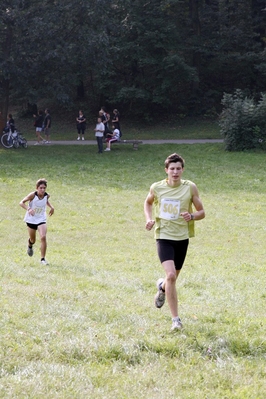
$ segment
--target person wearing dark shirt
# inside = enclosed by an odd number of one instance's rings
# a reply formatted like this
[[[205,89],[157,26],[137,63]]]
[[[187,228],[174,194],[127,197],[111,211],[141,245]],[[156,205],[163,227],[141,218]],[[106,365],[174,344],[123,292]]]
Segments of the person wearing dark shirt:
[[[78,135],[77,140],[80,140],[82,136],[82,140],[84,140],[84,135],[86,127],[86,119],[84,115],[83,114],[82,110],[79,110],[79,114],[77,118],[76,117],[77,127]]]
[[[115,129],[118,129],[120,133],[120,138],[122,134],[121,135],[120,120],[120,114],[118,110],[116,109],[113,110],[112,124],[114,125]]]
[[[102,106],[100,111],[99,114],[100,115],[102,119],[102,123],[103,123],[105,128],[104,137],[106,138],[108,133],[112,133],[112,132],[109,127],[110,115],[106,110],[107,109],[103,106]]]
[[[46,139],[45,143],[47,144],[51,143],[50,138],[51,122],[51,117],[49,109],[45,109],[44,127],[44,131],[45,133]]]
[[[44,119],[43,112],[44,111],[40,110],[39,109],[37,117],[36,115],[34,115],[32,116],[36,119],[35,120],[34,124],[36,131],[37,142],[33,145],[39,145],[40,143],[40,141],[41,139],[43,143],[45,141],[41,135],[42,130],[43,126]]]
[[[12,116],[12,114],[8,114],[8,118],[7,125],[8,129],[11,129],[12,133],[14,132],[15,128],[15,122]]]

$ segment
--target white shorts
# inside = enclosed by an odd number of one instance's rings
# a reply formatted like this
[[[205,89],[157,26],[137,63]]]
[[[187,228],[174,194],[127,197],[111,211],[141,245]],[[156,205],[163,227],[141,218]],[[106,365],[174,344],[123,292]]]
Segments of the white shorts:
[[[41,132],[42,130],[42,128],[40,127],[36,127],[36,132]]]

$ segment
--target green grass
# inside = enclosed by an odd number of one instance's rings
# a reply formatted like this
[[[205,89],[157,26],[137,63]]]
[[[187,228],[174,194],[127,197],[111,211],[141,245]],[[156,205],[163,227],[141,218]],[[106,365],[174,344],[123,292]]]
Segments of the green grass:
[[[266,388],[265,362],[266,352],[265,329],[266,284],[265,267],[266,174],[264,153],[224,153],[222,144],[190,145],[165,145],[142,145],[137,152],[129,146],[115,146],[110,154],[97,155],[95,146],[71,146],[31,147],[27,149],[7,150],[0,148],[0,186],[1,292],[0,301],[1,309],[0,398],[63,398],[158,399],[163,397],[177,399],[264,399]],[[185,328],[181,332],[170,333],[171,319],[167,303],[160,311],[154,308],[155,281],[163,275],[157,256],[153,234],[144,229],[143,203],[151,183],[164,177],[163,160],[175,150],[187,160],[184,176],[197,183],[206,212],[206,218],[196,224],[196,237],[191,240],[186,262],[177,284],[180,303],[180,315]],[[26,255],[27,232],[23,220],[24,212],[17,203],[34,188],[35,181],[44,175],[48,180],[48,190],[56,212],[48,221],[48,267],[39,265],[39,237],[32,259]]]
[[[151,139],[213,139],[211,138],[222,139],[219,130],[218,122],[214,121],[190,119],[185,119],[181,120],[176,120],[154,125],[150,125],[139,123],[132,121],[125,121],[120,124],[124,139],[130,139],[130,138],[146,140]],[[52,140],[76,140],[77,136],[76,126],[74,117],[72,123],[55,114],[53,116],[51,134]],[[33,119],[29,118],[15,118],[17,126],[28,140],[35,140],[35,129],[33,125]],[[86,139],[91,140],[95,139],[94,132],[95,125],[93,120],[89,119],[85,135]]]

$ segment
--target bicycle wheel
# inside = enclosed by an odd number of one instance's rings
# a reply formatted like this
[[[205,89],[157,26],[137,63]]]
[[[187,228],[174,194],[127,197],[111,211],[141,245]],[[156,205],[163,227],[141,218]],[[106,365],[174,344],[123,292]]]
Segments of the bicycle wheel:
[[[14,140],[13,143],[13,147],[17,149],[18,147],[19,149],[19,144],[18,140]]]
[[[22,143],[22,147],[25,148],[29,147],[28,146],[28,145],[27,141],[26,141]]]
[[[1,141],[2,145],[6,148],[8,148],[8,149],[13,147],[13,140],[11,136],[9,139],[9,133],[6,133],[1,136]]]

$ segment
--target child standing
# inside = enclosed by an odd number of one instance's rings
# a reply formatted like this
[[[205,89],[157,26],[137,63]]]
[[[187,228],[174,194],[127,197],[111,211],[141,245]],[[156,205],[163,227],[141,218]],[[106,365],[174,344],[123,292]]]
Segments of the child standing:
[[[96,126],[94,130],[95,132],[95,136],[97,141],[98,147],[98,153],[103,153],[103,137],[105,129],[104,125],[100,116],[97,120],[97,122]]]

